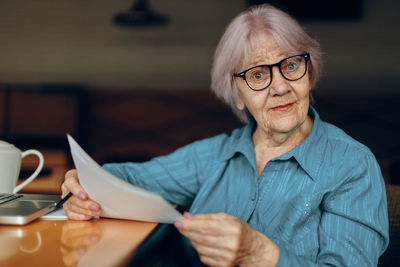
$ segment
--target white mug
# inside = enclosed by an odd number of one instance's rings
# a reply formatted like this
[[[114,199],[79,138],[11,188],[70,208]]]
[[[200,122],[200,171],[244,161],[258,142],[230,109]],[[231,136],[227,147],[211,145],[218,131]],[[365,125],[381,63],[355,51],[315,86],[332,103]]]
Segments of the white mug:
[[[17,148],[13,145],[6,142],[0,140],[0,193],[16,193],[36,178],[42,169],[43,168],[44,160],[43,155],[39,151],[32,149],[22,152]],[[24,182],[16,186],[19,176],[21,164],[21,160],[28,155],[32,155],[31,154],[35,155],[39,158],[39,162],[38,166],[31,176],[27,178]]]

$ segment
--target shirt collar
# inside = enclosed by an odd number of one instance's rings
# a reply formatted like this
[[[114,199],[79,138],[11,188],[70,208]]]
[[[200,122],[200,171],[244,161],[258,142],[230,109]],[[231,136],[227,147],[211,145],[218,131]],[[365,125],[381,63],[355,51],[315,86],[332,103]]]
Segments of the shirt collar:
[[[224,147],[222,154],[222,159],[227,160],[233,157],[236,153],[240,153],[244,155],[248,160],[252,166],[256,169],[255,160],[255,154],[253,141],[252,136],[254,129],[255,131],[256,124],[255,119],[251,117],[248,123],[242,127],[234,130],[231,135],[231,138],[229,138],[228,142]]]
[[[286,153],[272,160],[287,160],[293,157],[308,174],[313,180],[317,179],[323,157],[323,151],[325,150],[326,138],[323,134],[320,117],[315,109],[310,105],[308,114],[313,120],[313,125],[311,131],[304,141],[294,148]],[[225,160],[232,158],[237,153],[242,153],[256,170],[255,159],[254,143],[253,145],[252,135],[256,125],[254,118],[251,118],[247,124],[240,128],[233,131],[232,135],[227,144],[222,152],[222,158]]]
[[[323,159],[323,154],[325,150],[326,140],[321,124],[320,118],[316,110],[310,104],[308,115],[312,118],[313,122],[312,128],[309,134],[306,139],[294,148],[276,159],[286,160],[292,157],[296,159],[299,164],[308,174],[315,181],[319,176],[320,167]]]

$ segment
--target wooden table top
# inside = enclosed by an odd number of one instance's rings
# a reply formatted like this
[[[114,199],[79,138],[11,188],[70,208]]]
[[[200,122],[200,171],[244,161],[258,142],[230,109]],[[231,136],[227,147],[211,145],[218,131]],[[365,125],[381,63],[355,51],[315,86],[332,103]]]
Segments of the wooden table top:
[[[102,218],[89,221],[57,220],[46,220],[40,219],[24,226],[0,226],[0,241],[1,245],[0,254],[0,266],[97,266],[123,266],[129,261],[138,245],[144,240],[157,224],[143,222]]]
[[[61,266],[124,266],[129,262],[138,246],[152,231],[158,223],[152,223],[124,220],[100,218],[89,221],[59,220],[46,220],[40,219],[23,226],[0,225],[0,266],[50,266],[54,267]],[[48,193],[57,194],[62,193],[60,189],[65,173],[69,169],[65,153],[61,151],[42,151],[45,158],[45,168],[52,170],[49,175],[39,177],[20,191],[27,193]],[[24,160],[24,167],[35,169],[37,165],[36,158],[32,157]]]

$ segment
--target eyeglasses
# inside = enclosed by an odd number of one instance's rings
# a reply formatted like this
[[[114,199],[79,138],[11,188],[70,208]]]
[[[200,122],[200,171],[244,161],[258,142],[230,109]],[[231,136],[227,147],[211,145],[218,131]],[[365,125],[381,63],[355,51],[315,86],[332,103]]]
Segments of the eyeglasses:
[[[265,89],[271,84],[272,80],[272,68],[277,65],[281,74],[286,80],[291,81],[295,81],[300,79],[306,74],[307,70],[307,64],[310,59],[309,53],[299,55],[291,56],[284,59],[277,63],[269,65],[258,65],[250,68],[242,72],[233,74],[234,77],[240,77],[245,80],[250,89],[256,91],[260,91]]]

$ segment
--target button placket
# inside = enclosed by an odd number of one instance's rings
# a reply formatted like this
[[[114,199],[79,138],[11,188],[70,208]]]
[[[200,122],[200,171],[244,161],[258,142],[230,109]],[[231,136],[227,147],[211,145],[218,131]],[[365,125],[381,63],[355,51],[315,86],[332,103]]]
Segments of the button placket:
[[[258,196],[258,190],[259,186],[258,179],[256,172],[254,170],[254,177],[252,180],[252,184],[251,182],[252,188],[250,198],[248,204],[249,202],[247,209],[246,221],[249,222],[254,211],[255,210]]]
[[[271,190],[271,184],[276,177],[275,177],[278,170],[275,169],[272,161],[266,165],[261,174],[259,180],[258,178],[257,189],[258,195],[257,197],[260,202],[266,194]]]

